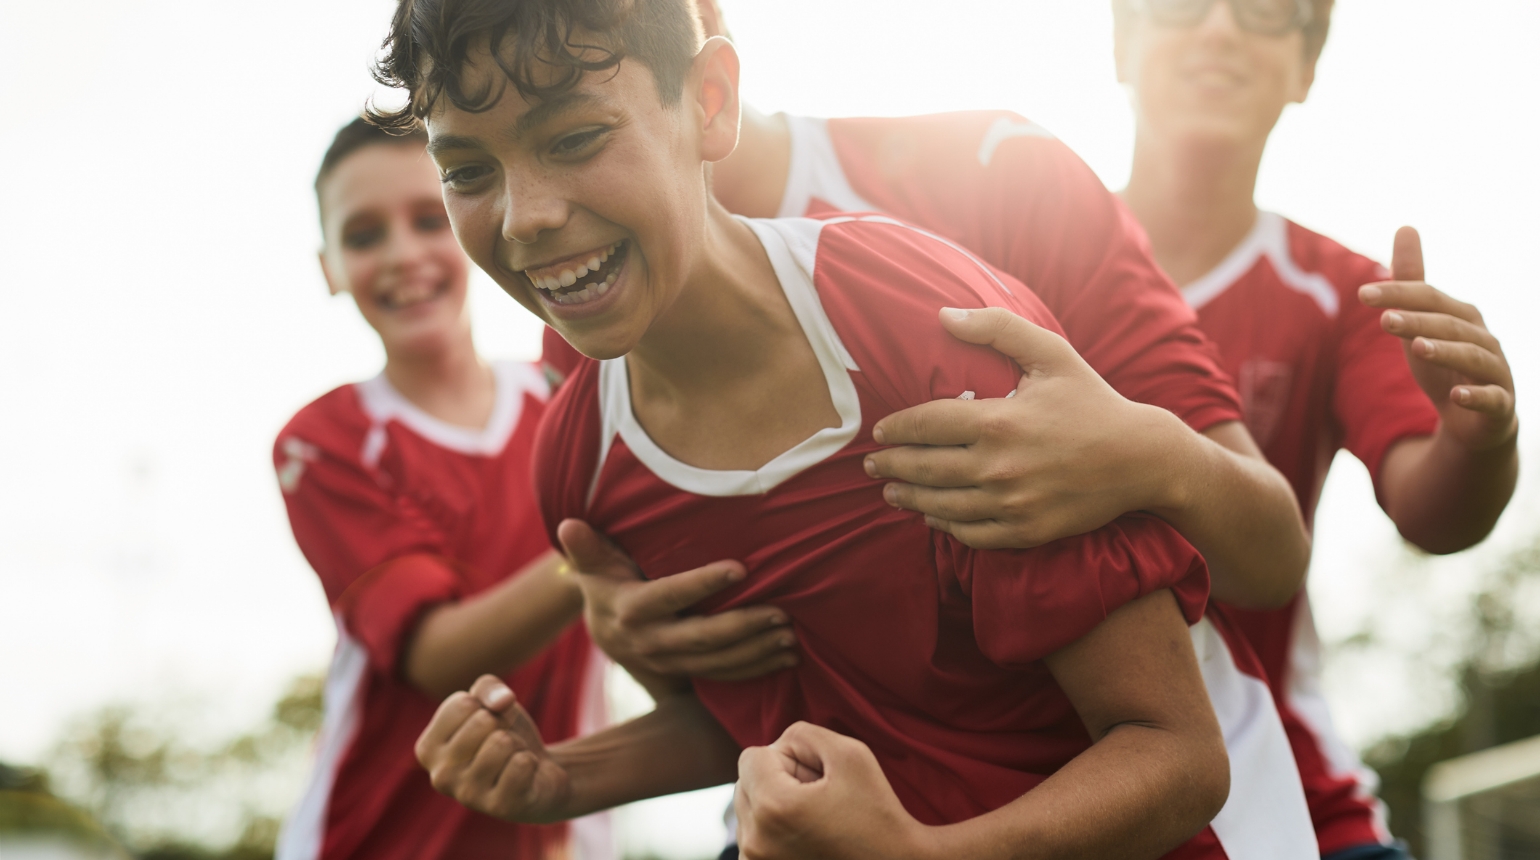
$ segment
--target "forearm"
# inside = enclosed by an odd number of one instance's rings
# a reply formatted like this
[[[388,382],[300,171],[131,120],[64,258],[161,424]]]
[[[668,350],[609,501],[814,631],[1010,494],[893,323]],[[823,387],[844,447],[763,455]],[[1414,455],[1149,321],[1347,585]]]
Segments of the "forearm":
[[[1488,536],[1513,494],[1518,474],[1517,436],[1489,451],[1473,452],[1442,432],[1429,437],[1417,437],[1401,441],[1385,453],[1378,490],[1385,510],[1404,538],[1429,553],[1446,554],[1466,549]]]
[[[1225,752],[1166,729],[1131,724],[1120,726],[1031,791],[1002,808],[966,822],[923,830],[917,858],[967,857],[976,860],[1026,860],[1092,857],[1151,858],[1162,856],[1201,830],[1214,815],[1216,790],[1210,779],[1196,777]]]
[[[1203,555],[1210,567],[1213,597],[1240,607],[1259,609],[1282,605],[1294,596],[1303,584],[1310,556],[1310,541],[1294,493],[1284,477],[1264,459],[1242,425],[1233,422],[1217,426],[1202,436],[1184,428],[1167,431],[1170,468],[1160,504],[1150,509],[1180,532]],[[1171,422],[1181,423],[1167,412]]]
[[[662,697],[653,712],[610,729],[551,747],[550,752],[569,774],[571,790],[563,818],[577,817],[630,802],[732,782],[736,778],[739,747],[692,693]]]
[[[581,593],[571,578],[560,573],[561,556],[553,552],[540,557],[504,582],[482,594],[464,601],[438,606],[428,611],[419,623],[403,657],[401,666],[407,680],[424,692],[438,699],[468,687],[481,674],[502,675],[536,655],[578,616],[582,604]]]

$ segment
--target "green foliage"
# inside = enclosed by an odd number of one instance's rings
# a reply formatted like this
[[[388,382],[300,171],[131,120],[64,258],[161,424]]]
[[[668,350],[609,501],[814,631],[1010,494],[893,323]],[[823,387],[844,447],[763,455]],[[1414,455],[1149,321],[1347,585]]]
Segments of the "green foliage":
[[[265,721],[247,732],[221,742],[201,745],[189,742],[176,727],[141,708],[111,704],[70,724],[50,758],[50,774],[39,773],[38,779],[55,783],[110,833],[141,858],[157,860],[267,860],[272,857],[282,813],[293,798],[310,739],[321,723],[323,680],[317,676],[305,676],[292,682]]]
[[[1535,630],[1520,618],[1521,595],[1540,579],[1540,540],[1535,544],[1511,557],[1499,570],[1492,584],[1474,598],[1472,606],[1478,630],[1459,673],[1464,704],[1460,713],[1412,735],[1382,740],[1367,751],[1364,759],[1382,777],[1381,796],[1389,808],[1392,831],[1411,845],[1413,856],[1425,856],[1421,793],[1422,781],[1434,763],[1540,734],[1540,663],[1535,654]]]

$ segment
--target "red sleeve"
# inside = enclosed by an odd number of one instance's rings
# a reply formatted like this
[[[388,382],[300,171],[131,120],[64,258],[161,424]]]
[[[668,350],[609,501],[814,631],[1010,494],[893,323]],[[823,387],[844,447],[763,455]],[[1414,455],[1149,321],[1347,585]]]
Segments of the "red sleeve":
[[[1196,316],[1152,259],[1142,229],[1088,167],[1068,147],[1040,130],[1020,135],[1009,130],[1037,129],[1018,115],[990,112],[939,115],[901,120],[863,119],[829,121],[830,134],[855,191],[876,206],[958,242],[1035,291],[1062,327],[1067,339],[1095,370],[1126,398],[1167,408],[1199,432],[1219,423],[1242,418],[1238,398],[1213,345],[1199,329]]]
[[[1438,430],[1439,414],[1412,374],[1399,339],[1383,331],[1380,324],[1381,311],[1364,305],[1357,297],[1358,286],[1390,277],[1388,272],[1370,260],[1354,255],[1354,265],[1332,279],[1344,287],[1338,323],[1339,330],[1333,410],[1343,435],[1343,444],[1368,468],[1378,491],[1384,456],[1395,443],[1409,437],[1430,435]]]
[[[547,326],[543,329],[541,365],[552,390],[559,388],[564,381],[570,377],[581,361],[586,358],[551,327]]]
[[[1003,397],[1014,389],[1020,371],[999,353],[952,339],[935,319],[940,307],[1003,306],[1052,330],[1053,321],[1036,297],[995,274],[963,252],[905,226],[860,221],[828,225],[820,238],[815,279],[829,318],[865,380],[893,410],[969,392],[978,398]],[[1030,663],[1084,636],[1118,607],[1158,589],[1172,588],[1190,624],[1202,616],[1208,593],[1208,571],[1202,558],[1169,524],[1149,515],[1131,514],[1091,533],[1028,550],[975,551],[938,532],[934,542],[941,570],[951,572],[971,596],[980,647],[1001,664]]]
[[[459,598],[465,581],[446,555],[443,534],[407,500],[387,490],[382,477],[372,473],[339,448],[309,441],[291,426],[279,437],[274,454],[291,526],[300,549],[319,576],[330,603],[347,633],[363,645],[374,668],[384,673],[396,672],[407,640],[424,611],[434,605]]]
[[[536,435],[533,455],[535,491],[551,545],[560,550],[555,528],[565,519],[586,517],[589,490],[593,485],[599,462],[601,432],[597,388],[599,363],[573,351],[579,358],[571,367],[569,377],[552,398]]]
[[[971,601],[976,640],[983,654],[1001,666],[1023,666],[1047,656],[1085,636],[1116,609],[1160,589],[1171,589],[1189,625],[1197,622],[1204,612],[1208,593],[1208,572],[1202,557],[1166,523],[1150,515],[1129,514],[1096,531],[1027,550],[974,550],[943,534],[936,537],[938,565],[953,574]]]

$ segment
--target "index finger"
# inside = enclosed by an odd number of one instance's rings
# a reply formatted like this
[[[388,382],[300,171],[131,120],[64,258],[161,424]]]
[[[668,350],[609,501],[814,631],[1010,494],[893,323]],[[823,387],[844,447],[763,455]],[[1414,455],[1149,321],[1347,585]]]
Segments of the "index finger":
[[[719,561],[691,570],[657,579],[624,586],[621,599],[625,604],[622,615],[633,621],[643,621],[671,617],[708,597],[742,581],[746,576],[746,571],[741,563],[734,561]]]
[[[1401,309],[1411,311],[1441,313],[1456,317],[1476,324],[1482,324],[1481,314],[1474,306],[1451,297],[1425,282],[1384,281],[1363,285],[1359,291],[1360,300],[1372,307]]]
[[[983,403],[978,401],[950,400],[939,400],[911,407],[884,417],[873,428],[873,440],[882,445],[908,445],[912,444],[946,446],[976,444],[982,436]]]
[[[443,701],[435,713],[429,724],[419,737],[415,746],[415,751],[418,761],[427,766],[427,754],[431,751],[444,747],[470,717],[482,709],[481,703],[473,696],[466,692],[456,692]]]

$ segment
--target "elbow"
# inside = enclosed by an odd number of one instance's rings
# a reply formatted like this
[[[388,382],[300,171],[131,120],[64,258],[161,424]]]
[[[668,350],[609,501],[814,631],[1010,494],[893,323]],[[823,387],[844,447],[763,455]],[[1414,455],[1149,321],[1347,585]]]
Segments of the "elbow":
[[[1188,795],[1191,799],[1190,813],[1193,833],[1198,832],[1217,816],[1227,801],[1230,788],[1230,764],[1223,742],[1216,729],[1214,738],[1204,744],[1192,760],[1191,784]]]

